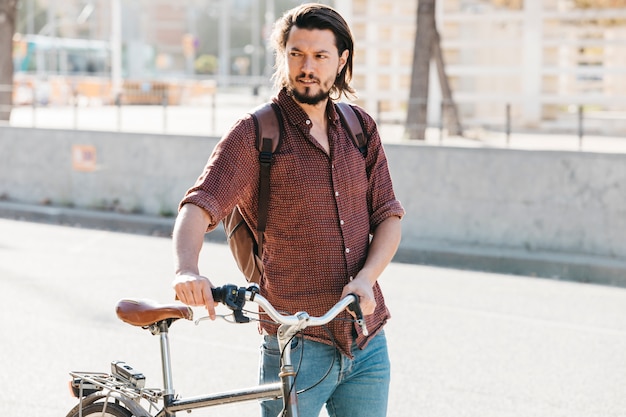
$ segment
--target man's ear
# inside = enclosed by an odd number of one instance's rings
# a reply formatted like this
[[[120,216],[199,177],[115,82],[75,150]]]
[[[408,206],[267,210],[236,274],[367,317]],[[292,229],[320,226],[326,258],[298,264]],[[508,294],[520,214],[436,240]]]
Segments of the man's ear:
[[[349,50],[347,49],[345,49],[342,53],[339,58],[339,67],[338,74],[341,73],[341,72],[345,66],[348,60],[349,54]]]

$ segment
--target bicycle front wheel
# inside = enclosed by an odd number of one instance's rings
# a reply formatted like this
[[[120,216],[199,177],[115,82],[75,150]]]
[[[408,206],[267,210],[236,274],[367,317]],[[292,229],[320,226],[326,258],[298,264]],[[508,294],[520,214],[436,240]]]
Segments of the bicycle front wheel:
[[[127,409],[115,403],[107,402],[96,402],[83,407],[82,414],[80,412],[80,404],[74,407],[67,415],[67,417],[78,417],[82,415],[82,417],[131,417],[132,413]]]

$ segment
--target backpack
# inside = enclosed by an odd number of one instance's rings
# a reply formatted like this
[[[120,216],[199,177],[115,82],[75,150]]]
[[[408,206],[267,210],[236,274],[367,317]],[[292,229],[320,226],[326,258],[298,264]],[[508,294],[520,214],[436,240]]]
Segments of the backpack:
[[[260,240],[257,242],[254,234],[236,206],[222,221],[228,244],[238,266],[248,282],[259,283],[263,272],[263,265],[262,261],[264,232],[266,228],[270,189],[269,185],[272,156],[280,147],[282,140],[281,133],[282,129],[280,108],[274,103],[267,103],[257,108],[252,114],[255,123],[260,165],[257,234]],[[356,146],[365,158],[367,152],[367,140],[364,134],[361,120],[354,109],[347,103],[339,102],[335,107],[343,124]]]

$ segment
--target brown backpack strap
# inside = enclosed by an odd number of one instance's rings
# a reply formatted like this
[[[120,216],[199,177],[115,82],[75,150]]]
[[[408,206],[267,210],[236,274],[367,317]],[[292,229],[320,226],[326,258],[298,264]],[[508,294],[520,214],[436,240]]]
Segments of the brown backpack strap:
[[[270,171],[273,154],[278,148],[281,142],[279,115],[281,110],[273,103],[266,103],[255,110],[252,114],[254,118],[257,131],[257,146],[259,150],[259,161],[260,165],[259,182],[258,210],[257,231],[257,254],[262,260],[264,237],[267,221],[270,187]]]
[[[351,137],[355,145],[364,157],[367,156],[367,139],[363,132],[363,128],[362,123],[355,110],[352,106],[344,102],[337,102],[336,107],[337,111],[344,125]]]
[[[261,153],[263,150],[263,139],[270,139],[272,144],[270,153],[275,153],[281,143],[281,134],[280,136],[281,127],[278,116],[281,114],[279,107],[273,103],[266,103],[256,108],[251,114],[254,116],[257,138],[257,147]]]

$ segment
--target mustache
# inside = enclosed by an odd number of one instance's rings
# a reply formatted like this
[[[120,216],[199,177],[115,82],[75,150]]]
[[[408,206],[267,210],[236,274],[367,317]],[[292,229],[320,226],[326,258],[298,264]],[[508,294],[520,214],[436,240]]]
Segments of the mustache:
[[[319,82],[320,80],[312,74],[308,74],[302,73],[296,78],[299,79],[308,79],[310,80]]]

